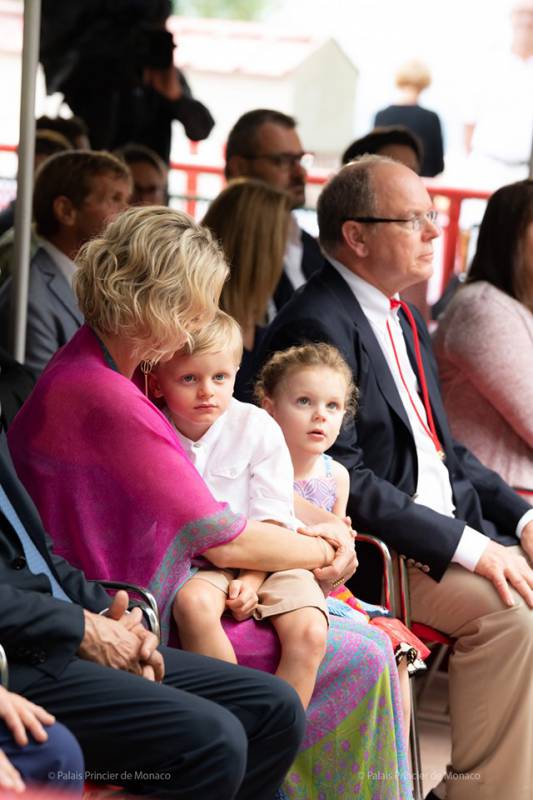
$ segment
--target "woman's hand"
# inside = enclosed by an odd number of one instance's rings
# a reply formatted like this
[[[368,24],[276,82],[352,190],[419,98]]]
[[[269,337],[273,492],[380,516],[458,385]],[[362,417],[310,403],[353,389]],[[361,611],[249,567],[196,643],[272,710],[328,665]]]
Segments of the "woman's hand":
[[[228,593],[228,598],[225,604],[237,621],[243,621],[251,617],[258,604],[258,596],[255,590],[244,581],[240,579],[236,579],[230,582]]]
[[[48,739],[48,735],[43,725],[52,725],[56,718],[40,706],[33,703],[19,695],[8,691],[0,686],[0,717],[4,722],[13,735],[14,741],[21,746],[28,745],[28,731],[32,736],[37,742],[43,742]]]
[[[325,595],[329,595],[332,589],[349,579],[355,572],[358,564],[354,546],[355,534],[345,521],[339,521],[339,526],[332,526],[330,522],[317,524],[298,531],[309,536],[319,536],[329,543],[335,550],[335,556],[331,565],[314,570],[314,574]]]
[[[0,788],[12,791],[16,793],[21,793],[25,791],[25,785],[18,771],[7,758],[3,751],[0,749]]]

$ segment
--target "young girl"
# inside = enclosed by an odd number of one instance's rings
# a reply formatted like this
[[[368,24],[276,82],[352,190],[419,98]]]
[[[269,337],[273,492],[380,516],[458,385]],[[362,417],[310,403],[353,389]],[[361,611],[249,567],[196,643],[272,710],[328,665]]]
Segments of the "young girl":
[[[298,495],[329,512],[345,518],[349,491],[349,474],[346,468],[325,453],[336,440],[346,415],[355,415],[358,392],[353,382],[351,371],[338,350],[327,343],[304,345],[275,353],[262,369],[256,388],[256,395],[260,403],[280,425],[290,452],[295,474],[294,489]],[[394,624],[396,632],[401,625],[401,638],[406,640],[398,643],[393,636],[402,692],[406,737],[409,729],[410,701],[408,673],[424,667],[418,653],[428,656],[427,648],[404,626],[395,619]],[[344,586],[335,593],[351,606],[377,620],[387,614],[386,610],[358,602]],[[331,613],[336,613],[335,602],[330,607]]]

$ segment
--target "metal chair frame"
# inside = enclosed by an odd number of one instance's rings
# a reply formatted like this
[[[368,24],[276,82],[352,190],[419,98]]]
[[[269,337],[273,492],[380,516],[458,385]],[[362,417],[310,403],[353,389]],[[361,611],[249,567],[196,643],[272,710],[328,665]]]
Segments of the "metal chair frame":
[[[4,687],[4,688],[8,688],[9,677],[8,664],[6,654],[4,649],[0,644],[0,685]]]
[[[387,545],[379,538],[370,534],[358,533],[355,542],[365,542],[375,547],[380,551],[383,567],[383,587],[384,605],[395,617],[403,621],[407,627],[411,628],[411,612],[408,588],[408,576],[405,560],[396,555],[392,555]],[[411,706],[410,735],[409,739],[414,800],[423,800],[423,792],[422,769],[417,718],[417,699],[414,689],[414,681],[410,681]]]
[[[105,589],[120,590],[124,590],[131,594],[138,595],[141,601],[139,605],[141,608],[149,629],[154,634],[160,639],[161,635],[160,617],[156,600],[152,593],[145,589],[136,585],[120,581],[96,581]]]

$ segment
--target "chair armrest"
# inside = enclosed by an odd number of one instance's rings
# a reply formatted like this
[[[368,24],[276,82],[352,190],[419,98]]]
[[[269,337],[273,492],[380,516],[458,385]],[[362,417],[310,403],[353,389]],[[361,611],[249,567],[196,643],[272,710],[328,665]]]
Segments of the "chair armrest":
[[[7,659],[4,648],[0,644],[0,685],[7,689],[8,686],[8,664]]]
[[[358,532],[355,541],[355,545],[359,542],[367,543],[378,549],[382,558],[385,604],[386,608],[397,618],[402,618],[400,600],[394,575],[393,562],[391,553],[387,545],[380,539],[374,535]]]
[[[147,590],[136,585],[125,582],[111,581],[97,581],[105,589],[124,590],[131,594],[138,595],[141,601],[139,604],[144,615],[150,631],[156,635],[160,639],[161,635],[160,618],[157,603],[154,596]]]

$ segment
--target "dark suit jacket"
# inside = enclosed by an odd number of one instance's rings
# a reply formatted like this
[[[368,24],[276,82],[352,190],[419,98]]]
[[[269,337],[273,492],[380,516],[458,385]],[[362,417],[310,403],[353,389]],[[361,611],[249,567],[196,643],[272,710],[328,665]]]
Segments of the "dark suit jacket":
[[[26,355],[25,363],[36,375],[40,374],[56,351],[70,339],[83,323],[84,319],[71,288],[57,265],[44,249],[39,248],[31,260],[29,280]],[[7,349],[8,327],[8,315],[11,291],[11,279],[8,279],[0,290],[0,344]]]
[[[0,434],[0,478],[1,484],[23,524],[67,595],[74,601],[70,604],[52,597],[48,578],[41,574],[36,576],[27,568],[23,550],[18,537],[4,516],[0,512],[0,641],[7,653],[10,671],[10,689],[20,691],[38,679],[42,673],[58,677],[77,651],[84,634],[83,608],[97,612],[109,606],[109,597],[99,585],[86,580],[83,574],[51,552],[51,544],[43,528],[36,508],[17,477],[9,455],[5,434]]]
[[[303,274],[307,280],[324,265],[324,258],[318,244],[317,240],[302,228],[302,256],[301,267]],[[278,311],[292,296],[295,290],[293,285],[285,271],[284,271],[281,276],[277,287],[274,294],[274,303]]]
[[[392,376],[373,331],[351,289],[332,265],[326,262],[324,268],[310,279],[281,311],[269,327],[257,360],[262,364],[269,352],[307,341],[324,341],[337,346],[349,364],[360,390],[360,404],[355,423],[346,424],[330,453],[349,469],[351,482],[348,509],[355,528],[377,534],[398,552],[413,559],[436,580],[440,580],[455,551],[465,523],[504,544],[517,544],[515,529],[520,517],[531,507],[509,488],[497,474],[487,469],[464,447],[452,439],[443,407],[429,336],[421,317],[415,309],[428,388],[439,437],[444,446],[456,510],[456,518],[450,518],[412,501],[417,485],[417,457],[411,428]],[[406,320],[402,319],[402,326],[412,364],[416,372],[412,333]]]

